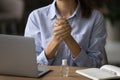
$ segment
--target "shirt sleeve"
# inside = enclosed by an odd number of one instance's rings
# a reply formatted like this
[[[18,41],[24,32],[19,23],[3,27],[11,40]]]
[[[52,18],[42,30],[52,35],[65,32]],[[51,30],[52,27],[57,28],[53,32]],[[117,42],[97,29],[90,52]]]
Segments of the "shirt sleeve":
[[[46,57],[44,50],[41,52],[42,53],[38,55],[37,58],[37,63],[41,65],[51,65],[53,61],[53,59],[49,59],[49,61]]]
[[[74,63],[78,66],[83,65],[89,67],[99,67],[103,64],[101,63],[102,61],[102,54],[105,54],[104,51],[105,53],[104,49],[105,51],[106,36],[106,31],[104,18],[102,14],[98,13],[97,12],[97,16],[96,16],[94,24],[93,29],[90,40],[89,45],[87,49],[87,50],[81,47],[81,51],[79,55],[75,58],[73,58]]]
[[[40,30],[40,24],[39,20],[40,22],[39,17],[40,17],[37,13],[37,11],[34,11],[29,15],[25,30],[25,32],[24,36],[29,37],[33,37],[35,40],[36,51],[37,63],[41,65],[47,65],[51,64],[53,60],[48,60],[46,56],[43,48],[41,44],[43,44],[41,42],[41,38],[42,36]]]

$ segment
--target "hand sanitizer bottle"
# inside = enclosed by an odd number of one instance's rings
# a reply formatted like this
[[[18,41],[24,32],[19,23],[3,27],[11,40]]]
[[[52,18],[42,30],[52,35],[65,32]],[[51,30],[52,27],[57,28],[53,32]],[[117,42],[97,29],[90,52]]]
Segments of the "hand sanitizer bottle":
[[[61,70],[61,76],[66,77],[68,77],[69,73],[69,68],[67,64],[67,59],[63,59],[62,61]]]

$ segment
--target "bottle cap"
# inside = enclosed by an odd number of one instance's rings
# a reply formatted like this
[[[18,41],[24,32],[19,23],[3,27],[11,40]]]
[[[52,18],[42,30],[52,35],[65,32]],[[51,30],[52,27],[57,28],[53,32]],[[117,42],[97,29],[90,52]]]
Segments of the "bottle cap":
[[[67,65],[67,59],[62,59],[62,65]]]

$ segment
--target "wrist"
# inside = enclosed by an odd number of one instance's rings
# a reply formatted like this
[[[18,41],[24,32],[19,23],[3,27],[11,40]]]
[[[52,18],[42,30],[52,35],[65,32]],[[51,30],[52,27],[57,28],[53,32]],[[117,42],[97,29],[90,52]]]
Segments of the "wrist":
[[[54,43],[59,44],[63,41],[62,40],[61,38],[53,37],[52,40]]]
[[[69,40],[73,38],[71,37],[73,36],[69,35],[65,37],[64,40],[64,41],[68,41]]]

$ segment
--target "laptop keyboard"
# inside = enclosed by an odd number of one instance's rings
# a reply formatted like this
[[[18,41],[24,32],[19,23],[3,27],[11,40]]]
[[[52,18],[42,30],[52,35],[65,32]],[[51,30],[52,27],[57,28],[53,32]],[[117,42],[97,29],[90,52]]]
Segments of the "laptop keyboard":
[[[42,73],[43,71],[38,70],[38,73]]]
[[[38,71],[38,75],[41,76],[45,74],[50,71],[50,69],[44,68],[39,68]]]

